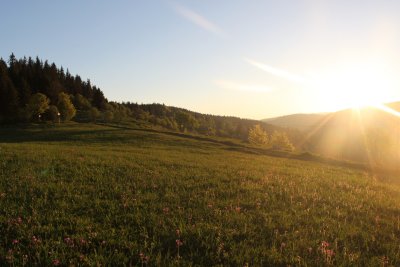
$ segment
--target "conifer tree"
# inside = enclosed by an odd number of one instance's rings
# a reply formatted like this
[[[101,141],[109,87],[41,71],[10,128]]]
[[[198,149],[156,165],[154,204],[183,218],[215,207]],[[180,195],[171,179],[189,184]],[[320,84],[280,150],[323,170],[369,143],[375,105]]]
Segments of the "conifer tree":
[[[0,121],[10,121],[14,120],[17,116],[18,110],[18,93],[14,86],[14,85],[8,74],[7,65],[1,58],[0,63]]]

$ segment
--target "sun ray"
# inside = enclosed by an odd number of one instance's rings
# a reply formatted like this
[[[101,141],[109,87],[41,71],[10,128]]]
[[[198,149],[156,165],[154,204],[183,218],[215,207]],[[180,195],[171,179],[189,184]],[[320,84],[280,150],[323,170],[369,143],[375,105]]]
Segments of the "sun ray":
[[[361,133],[362,140],[366,155],[367,159],[367,163],[369,168],[372,172],[374,174],[376,173],[375,168],[376,165],[373,159],[370,147],[369,146],[368,140],[365,128],[365,123],[363,122],[363,118],[359,108],[352,110],[356,113],[357,117],[358,126]]]
[[[303,147],[310,138],[319,130],[332,118],[334,114],[332,113],[330,113],[321,120],[316,124],[315,125],[307,134],[299,144],[299,147]]]
[[[400,112],[387,106],[388,105],[379,104],[381,105],[374,105],[374,107],[378,109],[396,117],[396,118],[400,118]],[[400,124],[400,120],[397,120],[397,124],[396,128],[397,134],[396,132],[397,138],[396,136],[397,144],[397,161],[400,161]],[[396,168],[400,169],[400,165]]]
[[[395,116],[398,117],[400,117],[400,112],[397,111],[385,105],[381,104],[376,104],[378,105],[373,105],[373,107],[374,107],[385,112]]]

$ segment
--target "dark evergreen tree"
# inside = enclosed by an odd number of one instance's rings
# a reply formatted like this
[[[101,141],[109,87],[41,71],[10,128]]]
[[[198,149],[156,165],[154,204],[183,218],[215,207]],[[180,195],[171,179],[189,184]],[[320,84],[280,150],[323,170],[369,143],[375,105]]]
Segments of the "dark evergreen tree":
[[[14,86],[12,81],[9,76],[7,66],[5,62],[1,58],[0,63],[0,121],[7,122],[13,121],[17,118],[18,112],[18,93]]]
[[[100,110],[105,110],[107,102],[106,98],[104,96],[103,92],[99,89],[95,87],[94,86],[93,91],[92,105]]]
[[[14,54],[11,54],[8,60],[8,64],[2,59],[0,63],[0,76],[0,113],[1,121],[15,121],[20,117],[25,117],[29,118],[30,114],[25,114],[27,110],[26,107],[33,95],[39,93],[43,94],[48,97],[52,105],[58,105],[58,96],[62,93],[69,95],[73,99],[79,94],[78,98],[81,110],[88,110],[94,106],[104,111],[108,102],[101,90],[91,84],[90,80],[84,82],[79,75],[72,76],[68,69],[65,73],[63,68],[57,68],[56,63],[49,63],[47,60],[43,62],[37,56],[35,60],[30,57],[28,58],[17,59]]]

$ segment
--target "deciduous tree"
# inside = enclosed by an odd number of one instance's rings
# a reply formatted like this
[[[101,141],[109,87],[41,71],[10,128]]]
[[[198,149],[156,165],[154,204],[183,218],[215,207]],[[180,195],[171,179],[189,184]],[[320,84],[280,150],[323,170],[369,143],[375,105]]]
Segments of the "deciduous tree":
[[[259,145],[265,146],[268,145],[268,136],[266,132],[264,131],[260,125],[256,125],[249,129],[248,138],[249,143]]]
[[[286,133],[284,132],[274,131],[271,137],[271,144],[273,149],[278,150],[288,151],[292,151],[294,150],[294,146],[293,145],[290,141]]]
[[[31,97],[26,108],[28,118],[38,118],[40,121],[40,116],[48,110],[50,101],[47,97],[47,96],[41,93],[36,93]]]
[[[57,106],[53,105],[50,105],[49,109],[48,110],[48,115],[51,121],[56,122],[58,122],[60,118],[59,115],[60,114],[58,109]]]
[[[66,94],[62,92],[58,96],[58,104],[57,104],[59,112],[61,113],[61,119],[64,121],[68,121],[72,119],[75,115],[76,114],[76,110],[70,99],[69,95]]]
[[[96,121],[100,116],[101,115],[98,109],[94,107],[92,107],[89,111],[88,116],[89,114],[89,118],[92,122],[96,122]]]

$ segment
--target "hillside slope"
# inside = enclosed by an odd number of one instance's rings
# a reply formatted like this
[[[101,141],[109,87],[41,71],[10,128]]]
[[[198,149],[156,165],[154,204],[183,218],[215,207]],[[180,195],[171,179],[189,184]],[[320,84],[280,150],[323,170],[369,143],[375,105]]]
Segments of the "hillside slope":
[[[71,123],[63,125],[35,125],[13,128],[1,128],[0,143],[0,246],[0,265],[84,265],[215,266],[283,266],[300,264],[309,266],[336,265],[358,266],[400,265],[398,245],[400,240],[398,217],[400,211],[400,188],[398,183],[387,183],[380,180],[388,177],[375,176],[361,170],[314,162],[266,156],[243,150],[232,144],[180,136],[144,129],[129,129],[113,126]]]
[[[388,165],[393,167],[400,166],[400,117],[379,108],[369,107],[359,109],[352,109],[339,111],[328,115],[311,129],[307,132],[307,137],[304,143],[304,147],[309,150],[323,155],[336,158],[367,162],[376,165]],[[400,110],[400,102],[388,104],[386,106],[392,108],[395,112]]]
[[[281,127],[287,128],[291,128],[296,129],[302,131],[310,130],[310,128],[317,124],[320,121],[327,115],[326,113],[322,114],[294,114],[283,116],[273,118],[265,119],[261,120],[267,123]]]

